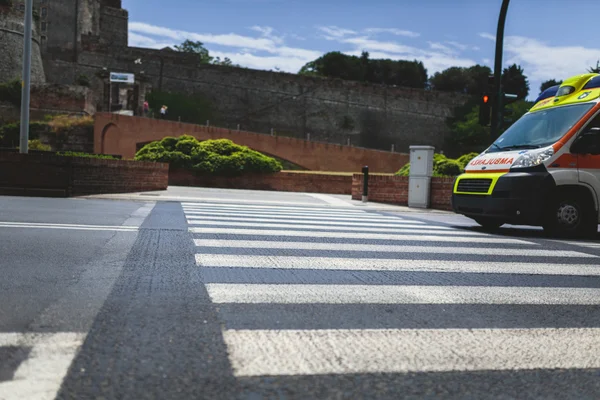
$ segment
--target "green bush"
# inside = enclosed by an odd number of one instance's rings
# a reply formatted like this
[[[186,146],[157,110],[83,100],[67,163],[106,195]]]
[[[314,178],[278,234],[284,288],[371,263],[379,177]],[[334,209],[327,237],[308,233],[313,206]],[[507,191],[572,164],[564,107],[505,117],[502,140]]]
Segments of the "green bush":
[[[450,177],[460,175],[464,170],[467,164],[479,154],[477,153],[470,153],[462,156],[455,160],[449,159],[442,154],[435,153],[433,159],[433,176],[438,177]],[[410,163],[406,163],[401,169],[397,171],[395,175],[402,176],[410,176]]]
[[[455,160],[445,159],[447,160],[440,161],[436,166],[434,170],[434,176],[445,177],[449,177],[456,176],[460,175],[463,171],[463,169],[459,163]]]
[[[39,140],[29,140],[28,145],[29,150],[46,151],[51,151],[51,147],[48,145],[44,144]]]
[[[395,174],[401,176],[406,176],[406,177],[410,176],[410,163],[407,163]]]
[[[0,147],[7,147],[14,148],[19,145],[20,137],[20,122],[3,125],[0,129]],[[43,132],[48,130],[48,124],[41,122],[31,122],[29,126],[29,140],[35,140],[39,139],[39,135]]]
[[[21,104],[21,96],[22,90],[21,81],[18,79],[14,79],[8,82],[0,83],[0,101],[5,101],[10,103],[19,108]]]
[[[143,161],[166,162],[176,167],[189,169],[201,174],[224,176],[235,176],[247,173],[272,173],[281,171],[282,165],[277,160],[243,146],[238,145],[228,139],[208,140],[201,142],[189,135],[184,135],[177,138],[169,137],[148,144],[137,152],[135,159]]]
[[[90,80],[88,76],[84,74],[81,74],[76,78],[75,83],[78,85],[88,87],[91,85]]]
[[[457,161],[461,166],[462,169],[465,169],[468,163],[473,159],[479,155],[479,153],[473,153],[466,154],[458,158]]]

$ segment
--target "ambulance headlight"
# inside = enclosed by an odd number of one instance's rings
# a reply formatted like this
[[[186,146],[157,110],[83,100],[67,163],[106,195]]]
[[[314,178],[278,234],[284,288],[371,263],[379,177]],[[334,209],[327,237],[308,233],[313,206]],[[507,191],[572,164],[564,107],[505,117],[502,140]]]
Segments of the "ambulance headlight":
[[[513,163],[512,168],[525,168],[538,166],[550,158],[554,155],[554,150],[552,146],[542,149],[530,150],[525,153],[520,155]]]

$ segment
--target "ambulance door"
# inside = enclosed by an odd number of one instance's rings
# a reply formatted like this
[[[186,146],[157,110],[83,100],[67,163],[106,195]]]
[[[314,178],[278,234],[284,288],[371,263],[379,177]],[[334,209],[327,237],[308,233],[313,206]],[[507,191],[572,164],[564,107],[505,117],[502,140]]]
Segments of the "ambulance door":
[[[598,199],[600,195],[600,113],[593,118],[591,122],[584,127],[581,133],[580,142],[575,144],[574,149],[578,154],[578,168],[579,182],[593,190],[597,209],[599,208]]]

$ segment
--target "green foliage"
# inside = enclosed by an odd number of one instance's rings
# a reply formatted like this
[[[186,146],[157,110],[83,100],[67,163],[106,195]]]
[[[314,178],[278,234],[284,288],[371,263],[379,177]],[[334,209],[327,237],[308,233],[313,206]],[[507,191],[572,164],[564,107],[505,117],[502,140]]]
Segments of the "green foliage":
[[[215,120],[213,108],[210,102],[200,95],[188,95],[181,93],[177,93],[153,91],[146,96],[147,100],[156,117],[160,117],[159,110],[165,104],[168,108],[167,113],[165,118],[168,120],[177,121],[180,117],[182,122],[198,124],[206,124],[207,120]]]
[[[205,48],[203,43],[199,41],[192,41],[188,39],[183,42],[182,44],[174,46],[177,51],[186,53],[197,54],[199,59],[199,63],[204,64],[209,64],[225,66],[230,66],[239,67],[239,65],[235,64],[227,57],[222,60],[218,57],[214,57],[210,56],[209,50]]]
[[[281,163],[272,158],[243,146],[238,145],[227,139],[199,141],[192,136],[184,135],[177,138],[169,137],[148,144],[137,152],[135,159],[142,161],[166,162],[175,167],[190,169],[200,174],[223,176],[235,176],[247,173],[272,173],[281,171],[282,167]]]
[[[15,123],[7,124],[0,127],[0,147],[16,148],[19,144],[20,138],[20,121]],[[29,126],[29,140],[35,140],[39,139],[40,133],[44,132],[48,129],[48,125],[42,122],[31,122]]]
[[[213,58],[209,55],[209,51],[205,48],[202,42],[198,41],[185,40],[181,45],[176,45],[174,46],[177,51],[187,53],[194,53],[198,55],[199,61],[200,63],[207,64],[211,62]]]
[[[562,84],[562,79],[561,81],[557,81],[553,79],[551,79],[546,81],[545,81],[541,84],[540,89],[540,94],[546,90],[547,89],[554,86]]]
[[[410,163],[407,163],[395,174],[401,176],[406,176],[406,177],[410,176]]]
[[[504,69],[502,79],[504,93],[516,94],[520,100],[526,99],[529,93],[529,85],[528,80],[524,73],[523,69],[519,65],[514,64]]]
[[[588,69],[588,72],[591,73],[600,73],[600,60],[598,60],[596,66],[594,67],[592,67]]]
[[[29,150],[46,151],[51,151],[51,146],[44,144],[39,140],[29,140],[28,142],[28,146]]]
[[[101,154],[95,154],[79,152],[66,151],[64,152],[58,152],[55,154],[59,156],[70,157],[82,157],[86,158],[105,159],[112,159],[114,160],[119,158],[113,156]]]
[[[302,75],[317,76],[363,82],[418,88],[424,88],[427,82],[427,72],[422,62],[384,59],[370,59],[368,52],[363,52],[360,57],[347,55],[340,52],[329,52],[319,58],[304,65],[298,73]]]
[[[479,153],[473,152],[471,153],[470,153],[463,155],[456,160],[460,165],[463,170],[464,170],[469,162],[473,159],[479,155]]]
[[[434,170],[434,176],[446,177],[447,176],[456,176],[462,173],[464,169],[457,160],[445,159],[447,160],[440,161],[436,166]]]
[[[76,78],[75,83],[80,86],[90,87],[90,80],[88,76],[84,74],[81,74]]]
[[[445,155],[436,153],[433,158],[433,177],[451,177],[459,175],[463,172],[469,161],[476,157],[479,153],[470,153],[462,156],[455,160],[453,159],[448,159]],[[401,169],[397,171],[395,175],[410,177],[410,163],[406,163]]]
[[[488,78],[492,73],[489,67],[480,65],[476,65],[468,68],[460,67],[452,67],[440,72],[435,73],[430,79],[430,84],[433,90],[466,93],[471,95],[478,96],[486,90]]]
[[[8,102],[12,104],[16,107],[20,108],[21,102],[21,95],[22,91],[21,80],[15,79],[7,82],[0,83],[0,101]]]
[[[12,7],[13,5],[13,1],[11,0],[0,0],[0,6],[5,7]]]

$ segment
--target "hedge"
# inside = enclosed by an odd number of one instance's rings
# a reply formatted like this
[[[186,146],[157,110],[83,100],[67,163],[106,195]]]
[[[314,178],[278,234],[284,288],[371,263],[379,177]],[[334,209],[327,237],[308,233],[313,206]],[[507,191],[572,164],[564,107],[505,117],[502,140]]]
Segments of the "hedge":
[[[282,170],[282,165],[277,160],[244,146],[237,145],[229,139],[207,140],[201,142],[189,135],[183,135],[177,138],[169,137],[147,144],[136,153],[135,160],[145,161],[164,162],[176,167],[192,170],[198,174],[222,176],[235,176],[250,173],[274,173]]]
[[[433,161],[433,177],[451,177],[459,175],[463,172],[469,162],[474,158],[478,156],[478,153],[470,153],[462,156],[455,160],[446,158],[443,154],[439,154],[435,153]],[[396,175],[403,176],[410,176],[410,163],[406,163],[400,170],[396,172]]]

